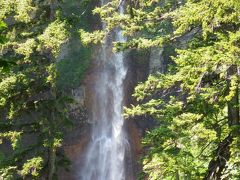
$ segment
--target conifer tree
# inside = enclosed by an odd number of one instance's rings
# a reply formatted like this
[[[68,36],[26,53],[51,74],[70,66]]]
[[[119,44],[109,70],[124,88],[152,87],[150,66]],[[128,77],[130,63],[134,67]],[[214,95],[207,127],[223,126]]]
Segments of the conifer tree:
[[[56,177],[57,165],[62,162],[65,162],[63,155],[58,152],[62,142],[64,128],[70,123],[67,117],[66,106],[71,100],[63,96],[59,93],[56,87],[57,70],[56,69],[56,60],[62,44],[66,42],[69,36],[67,24],[62,15],[57,1],[43,1],[23,0],[19,1],[5,0],[0,0],[0,22],[5,22],[0,24],[0,42],[4,44],[0,44],[0,75],[0,144],[0,179],[39,179],[40,177],[51,180]]]
[[[115,42],[114,50],[118,51],[129,49],[149,49],[153,47],[163,47],[170,44],[174,49],[175,53],[171,54],[173,63],[169,66],[167,74],[157,73],[150,75],[147,81],[138,85],[135,90],[134,97],[137,103],[131,107],[124,110],[127,117],[151,116],[159,122],[157,127],[149,131],[143,141],[144,145],[148,147],[148,152],[143,158],[143,176],[153,179],[240,179],[239,165],[240,161],[239,157],[240,153],[239,148],[240,137],[239,126],[239,75],[240,53],[240,2],[236,0],[153,0],[124,1],[114,0],[99,8],[95,9],[94,13],[98,13],[106,25],[105,29],[89,33],[81,31],[81,38],[87,43],[101,41],[112,29],[120,27],[128,42]],[[119,3],[125,3],[125,13],[121,15],[118,11]],[[179,44],[191,34],[184,46]]]

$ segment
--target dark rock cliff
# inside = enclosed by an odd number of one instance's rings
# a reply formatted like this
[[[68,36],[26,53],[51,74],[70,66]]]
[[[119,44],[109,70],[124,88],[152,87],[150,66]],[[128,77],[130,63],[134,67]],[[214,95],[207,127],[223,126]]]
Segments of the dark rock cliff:
[[[81,167],[82,160],[84,155],[85,148],[89,140],[91,122],[88,113],[94,100],[92,94],[92,85],[94,74],[98,69],[96,67],[96,58],[98,55],[98,46],[91,48],[91,56],[89,57],[90,63],[86,66],[88,67],[85,72],[79,80],[79,82],[74,84],[74,86],[69,86],[66,92],[74,98],[75,102],[71,107],[69,115],[73,122],[73,128],[68,131],[64,140],[63,150],[68,158],[72,162],[68,170],[62,169],[59,172],[59,179],[66,180],[76,179],[75,176]],[[153,48],[147,51],[132,50],[126,53],[126,59],[128,66],[128,72],[125,84],[125,102],[126,106],[136,103],[131,95],[134,91],[134,87],[140,82],[142,82],[147,79],[148,75],[157,72],[166,73],[168,64],[171,63],[170,55],[174,54],[173,48],[170,46],[166,46],[162,48]],[[144,151],[141,145],[141,139],[144,135],[146,131],[156,126],[155,120],[149,117],[140,117],[136,118],[128,119],[126,121],[127,130],[129,135],[129,139],[132,149],[127,153],[129,157],[126,165],[127,169],[132,169],[134,173],[133,174],[129,173],[130,179],[136,179],[138,174],[141,170],[141,165],[138,164],[138,161]],[[61,59],[68,59],[75,56],[79,62],[88,57],[81,56],[82,51],[82,47],[79,40],[73,39],[67,46],[62,48],[62,52],[59,60],[61,63]],[[89,16],[90,18],[86,21],[92,29],[98,29],[100,25],[98,17]],[[184,41],[186,42],[192,34],[189,34],[184,37],[186,39],[181,39],[178,47],[184,46]],[[70,80],[79,73],[75,72],[72,76],[65,72],[65,77],[69,75]],[[91,1],[91,9],[100,2],[97,1]],[[78,8],[77,1],[71,5]],[[77,63],[72,66],[81,66],[81,63]],[[69,79],[64,79],[65,83],[67,83]],[[70,60],[69,63],[76,63]]]

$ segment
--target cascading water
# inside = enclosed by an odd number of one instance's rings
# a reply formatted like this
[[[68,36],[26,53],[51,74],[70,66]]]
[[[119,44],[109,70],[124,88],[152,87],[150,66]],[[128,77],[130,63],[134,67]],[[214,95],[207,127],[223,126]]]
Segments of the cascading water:
[[[94,84],[94,94],[91,120],[93,121],[91,138],[86,152],[83,167],[81,167],[80,180],[126,180],[125,165],[125,152],[129,145],[126,134],[124,130],[124,119],[122,116],[123,108],[124,86],[124,80],[127,73],[127,69],[124,63],[124,53],[109,53],[106,45],[108,40],[107,39],[105,45],[102,46],[98,60],[98,68]],[[116,30],[114,34],[116,41],[125,41],[120,30]],[[123,7],[120,5],[120,11],[123,12]]]

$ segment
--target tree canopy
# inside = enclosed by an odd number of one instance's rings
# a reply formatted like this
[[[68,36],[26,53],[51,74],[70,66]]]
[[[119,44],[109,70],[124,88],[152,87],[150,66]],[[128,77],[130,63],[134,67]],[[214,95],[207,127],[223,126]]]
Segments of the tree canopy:
[[[67,84],[72,87],[71,82],[62,82],[70,79],[79,83],[84,71],[88,67],[90,56],[90,51],[81,47],[70,47],[74,57],[72,62],[79,58],[85,59],[77,62],[79,66],[71,65],[65,61],[57,63],[62,47],[72,39],[76,38],[78,29],[82,43],[101,43],[113,30],[120,28],[126,38],[126,42],[114,42],[113,51],[135,50],[170,49],[166,55],[171,60],[165,73],[156,71],[149,75],[146,81],[138,84],[133,94],[134,102],[131,106],[125,108],[124,114],[127,120],[133,117],[137,119],[148,118],[154,119],[157,123],[155,127],[147,131],[142,141],[146,150],[142,158],[142,172],[139,176],[140,179],[165,180],[178,179],[230,179],[235,180],[240,179],[240,151],[239,102],[240,50],[240,0],[112,0],[100,7],[95,8],[93,14],[98,15],[104,23],[104,29],[88,32],[90,28],[85,24],[92,19],[85,19],[77,25],[75,24],[94,2],[87,0],[81,0],[81,16],[71,13],[71,17],[67,17],[63,7],[73,1],[43,0],[39,1],[29,0],[0,0],[0,171],[0,179],[56,179],[58,167],[69,163],[60,149],[66,128],[72,125],[68,115],[68,107],[72,100],[63,93],[57,86],[57,81],[59,77],[59,70],[72,71],[73,73],[67,74],[60,83],[61,88]],[[124,13],[119,13],[120,5],[124,5]],[[74,72],[79,75],[75,80]]]
[[[81,30],[81,36],[85,43],[99,42],[112,30],[120,27],[127,38],[127,42],[115,42],[114,50],[119,51],[127,49],[149,49],[153,47],[163,48],[167,45],[173,46],[175,52],[170,54],[172,61],[165,74],[157,73],[150,75],[147,81],[139,84],[136,88],[133,96],[136,100],[135,104],[125,110],[125,117],[131,117],[150,116],[157,120],[159,125],[155,128],[149,131],[143,140],[143,144],[148,147],[148,151],[143,158],[143,171],[142,178],[147,177],[151,179],[240,179],[239,166],[239,134],[239,75],[240,53],[240,2],[236,0],[153,0],[124,1],[113,0],[105,5],[94,10],[106,24],[106,29],[88,33]],[[119,3],[124,3],[126,7],[124,14],[118,13]]]
[[[53,179],[56,175],[56,167],[61,162],[66,162],[64,156],[57,151],[62,142],[64,128],[71,123],[68,119],[66,112],[67,105],[70,101],[70,99],[61,95],[58,91],[56,87],[57,70],[56,69],[56,60],[62,44],[66,43],[69,37],[69,31],[67,23],[64,19],[58,7],[57,1],[44,1],[40,2],[31,0],[15,1],[0,0],[0,34],[0,50],[0,75],[0,119],[0,179],[14,179],[18,178],[23,179],[38,179],[44,175],[44,179]]]

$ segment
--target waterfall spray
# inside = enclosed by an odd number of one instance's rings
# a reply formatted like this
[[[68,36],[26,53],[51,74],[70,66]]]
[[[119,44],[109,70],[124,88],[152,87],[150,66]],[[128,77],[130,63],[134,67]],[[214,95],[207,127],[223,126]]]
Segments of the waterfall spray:
[[[84,164],[81,168],[80,177],[81,180],[126,180],[125,167],[125,152],[129,145],[128,143],[127,136],[124,129],[124,119],[122,115],[123,110],[124,82],[127,72],[127,68],[124,63],[124,52],[108,54],[106,45],[102,45],[100,53],[98,66],[99,70],[96,74],[96,80],[94,83],[94,100],[92,110],[91,119],[93,123],[92,127],[91,138],[88,146],[86,152]],[[124,42],[125,40],[120,30],[119,29],[114,32],[116,41]],[[123,12],[123,8],[120,4],[120,12]]]

